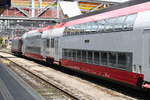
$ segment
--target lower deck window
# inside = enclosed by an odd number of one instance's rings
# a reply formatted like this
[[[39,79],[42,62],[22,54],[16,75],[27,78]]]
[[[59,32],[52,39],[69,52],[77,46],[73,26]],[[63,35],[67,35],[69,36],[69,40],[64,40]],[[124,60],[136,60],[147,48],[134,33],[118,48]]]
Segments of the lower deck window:
[[[116,53],[112,52],[108,53],[109,55],[109,64],[111,65],[115,65],[117,60],[117,56]]]
[[[107,65],[107,63],[108,57],[107,59],[108,55],[107,57],[107,52],[101,52],[101,64],[106,65]]]
[[[82,57],[81,55],[82,59],[82,62],[87,62],[86,55],[87,57],[86,51],[82,51]]]
[[[97,66],[98,65],[101,63],[100,60],[100,52],[96,52],[98,51],[94,52],[94,62]]]
[[[125,65],[126,67],[127,63],[127,58],[126,54],[122,53],[118,53],[118,64],[123,65]]]
[[[97,65],[110,67],[114,68],[119,69],[130,71],[132,71],[131,64],[132,66],[132,53],[120,52],[103,51],[97,51],[83,50],[67,49],[63,49],[63,54],[62,54],[63,59],[64,59],[80,62],[91,64]]]

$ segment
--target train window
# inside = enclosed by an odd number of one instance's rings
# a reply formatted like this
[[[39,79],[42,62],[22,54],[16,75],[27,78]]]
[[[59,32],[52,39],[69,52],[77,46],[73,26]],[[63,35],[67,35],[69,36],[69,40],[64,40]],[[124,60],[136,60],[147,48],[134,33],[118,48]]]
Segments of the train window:
[[[68,31],[69,31],[68,27],[65,27],[64,34],[62,35],[67,36]]]
[[[130,67],[132,64],[132,54],[130,53],[124,53],[112,52],[96,51],[87,51],[83,50],[67,49],[63,49],[62,51],[63,55],[62,53],[62,58],[74,61],[86,63],[90,64],[101,65],[109,65],[111,67],[120,69],[125,70],[132,71],[132,67]],[[41,50],[38,48],[28,47],[28,51],[30,52],[34,51],[34,54],[37,50]]]
[[[119,68],[130,71],[132,71],[132,66],[131,68],[132,62],[132,53],[118,53],[118,64]]]
[[[76,50],[72,50],[72,56],[74,61],[76,61]]]
[[[81,50],[77,50],[77,61],[79,61],[80,63],[81,59]]]
[[[69,52],[69,59],[72,60],[73,60],[72,57],[72,49],[70,49]]]
[[[63,49],[63,51],[61,52],[63,52],[62,56],[63,58],[67,58],[67,49]]]
[[[108,19],[106,20],[105,21],[105,30],[103,31],[108,32],[112,32],[113,27],[114,23],[112,19]]]
[[[26,51],[30,53],[40,54],[41,52],[41,48],[39,47],[28,47],[27,46]]]
[[[87,51],[88,57],[88,63],[92,64],[93,62],[93,52],[91,51]]]
[[[122,31],[123,27],[123,24],[126,18],[126,16],[122,16],[114,19],[115,24],[114,25],[113,31]]]
[[[86,51],[82,51],[82,62],[85,62],[86,64],[87,60],[87,55]]]
[[[46,41],[46,47],[49,48],[49,44],[50,42],[48,38]]]
[[[107,52],[101,52],[101,62],[103,65],[107,65],[108,57]]]
[[[70,59],[70,50],[68,48],[66,51],[66,59]]]
[[[98,27],[97,31],[100,32],[104,32],[105,24],[105,20],[100,20],[102,21],[98,21]]]
[[[51,39],[51,48],[54,48],[54,39]]]
[[[64,36],[74,35],[78,35],[91,34],[98,32],[102,33],[106,32],[110,32],[125,31],[129,31],[133,30],[133,26],[136,16],[136,14],[131,14],[133,15],[121,16],[117,17],[108,19],[100,20],[98,21],[85,23],[77,25],[71,26],[66,29],[65,28]]]
[[[117,58],[116,53],[112,52],[108,53],[109,55],[109,65],[115,65],[117,60]]]
[[[119,65],[123,65],[126,66],[127,64],[127,57],[126,53],[118,53],[118,63]]]
[[[67,58],[70,59],[71,59],[72,55],[71,49],[70,51],[68,48],[67,52],[68,50],[68,54]]]
[[[98,51],[94,52],[94,64],[99,65],[100,63],[100,52],[96,52]]]
[[[124,25],[123,30],[132,30],[133,29],[133,25],[136,18],[136,14],[131,14],[133,15],[128,15],[124,23]]]

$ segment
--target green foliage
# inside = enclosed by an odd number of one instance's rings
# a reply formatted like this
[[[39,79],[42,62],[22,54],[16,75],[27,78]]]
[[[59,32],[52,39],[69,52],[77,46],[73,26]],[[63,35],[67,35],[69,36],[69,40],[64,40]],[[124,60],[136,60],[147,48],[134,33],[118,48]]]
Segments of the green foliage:
[[[3,40],[2,36],[1,38],[0,36],[0,44],[2,44]]]

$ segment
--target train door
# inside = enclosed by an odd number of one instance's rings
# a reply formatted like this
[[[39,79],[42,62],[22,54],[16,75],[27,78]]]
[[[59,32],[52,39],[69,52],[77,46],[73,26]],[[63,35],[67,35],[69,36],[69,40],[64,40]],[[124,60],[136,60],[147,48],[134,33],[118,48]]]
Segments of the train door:
[[[58,42],[59,38],[58,37],[54,39],[54,42],[55,46],[54,44],[55,54],[55,59],[58,60],[59,60],[59,53]]]
[[[44,38],[42,41],[43,45],[42,43],[42,54],[45,58],[46,57],[49,55],[49,51],[50,43],[49,39]]]
[[[53,59],[58,60],[59,57],[58,50],[59,52],[58,47],[58,39],[60,38],[56,37],[55,38],[51,38],[50,41],[50,50],[49,48],[50,54],[49,52],[50,56],[50,57],[55,58]]]
[[[50,50],[49,56],[52,58],[56,57],[55,56],[55,52],[54,48],[55,44],[54,42],[54,38],[50,38],[50,47],[49,52]]]

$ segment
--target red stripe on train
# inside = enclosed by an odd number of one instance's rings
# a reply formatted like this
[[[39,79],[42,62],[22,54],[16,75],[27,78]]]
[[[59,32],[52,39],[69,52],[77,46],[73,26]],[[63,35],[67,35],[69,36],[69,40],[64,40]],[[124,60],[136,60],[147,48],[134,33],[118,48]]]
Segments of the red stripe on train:
[[[28,57],[39,60],[44,60],[43,56],[39,55],[40,54],[29,53],[25,52],[27,53],[24,53],[24,56]]]
[[[61,65],[67,67],[79,70],[85,72],[90,73],[95,75],[100,76],[111,79],[125,83],[135,86],[136,86],[138,78],[140,78],[144,79],[144,75],[143,74],[139,74],[126,71],[116,69],[112,68],[104,67],[105,66],[100,66],[89,64],[82,63],[78,62],[71,61],[69,60],[61,59]]]

